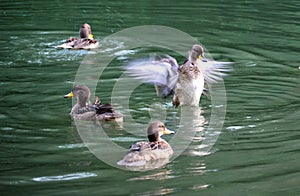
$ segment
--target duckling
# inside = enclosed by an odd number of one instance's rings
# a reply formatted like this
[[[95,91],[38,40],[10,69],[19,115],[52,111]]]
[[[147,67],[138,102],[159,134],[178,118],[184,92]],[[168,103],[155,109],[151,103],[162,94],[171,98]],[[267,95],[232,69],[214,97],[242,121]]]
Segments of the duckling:
[[[172,134],[175,132],[166,128],[166,127],[163,123],[159,121],[155,121],[155,122],[150,123],[149,128],[148,126],[147,133],[149,142],[141,141],[143,142],[138,142],[132,145],[127,153],[124,158],[117,163],[118,165],[131,166],[142,166],[146,164],[147,164],[147,162],[153,161],[161,159],[168,159],[173,155],[173,151],[172,147],[168,144],[168,142],[161,138],[162,135],[167,134]]]
[[[113,120],[118,121],[122,121],[123,119],[123,115],[119,113],[115,112],[114,108],[108,103],[102,105],[97,96],[94,104],[90,104],[90,91],[88,87],[84,85],[76,85],[70,93],[64,96],[64,98],[68,98],[75,97],[77,98],[77,102],[73,107],[70,113],[71,116],[76,119],[85,120],[92,120],[97,119],[103,121],[109,121]]]
[[[158,96],[165,98],[174,93],[172,102],[175,107],[187,105],[190,106],[199,106],[200,98],[203,92],[205,83],[209,84],[221,80],[224,75],[229,70],[227,65],[231,62],[219,62],[207,60],[204,54],[204,50],[201,45],[195,44],[189,54],[189,56],[182,66],[179,66],[175,58],[168,55],[164,55],[157,60],[155,59],[142,59],[133,61],[126,66],[125,70],[128,75],[147,83],[151,83],[155,85],[156,92]]]
[[[79,31],[79,34],[80,38],[72,37],[69,38],[64,44],[57,46],[57,48],[72,49],[93,49],[98,47],[99,46],[99,42],[95,39],[94,40],[93,35],[91,32],[91,26],[88,24],[86,23],[82,25]]]

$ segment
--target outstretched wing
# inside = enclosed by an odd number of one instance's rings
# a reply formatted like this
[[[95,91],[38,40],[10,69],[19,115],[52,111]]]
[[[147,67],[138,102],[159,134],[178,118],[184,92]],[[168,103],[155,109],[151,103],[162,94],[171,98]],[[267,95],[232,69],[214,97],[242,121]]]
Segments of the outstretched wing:
[[[233,62],[224,62],[212,61],[202,62],[198,61],[199,67],[202,73],[206,83],[214,83],[220,81],[224,76],[228,75],[228,71],[229,72],[232,70],[230,64],[233,64]]]
[[[158,96],[160,96],[164,98],[171,94],[174,88],[178,78],[179,73],[178,69],[178,65],[177,60],[172,57],[168,55],[161,57],[157,60],[153,58],[143,59],[136,60],[131,62],[125,67],[126,73],[130,76],[142,81],[142,82],[154,84],[156,88]]]

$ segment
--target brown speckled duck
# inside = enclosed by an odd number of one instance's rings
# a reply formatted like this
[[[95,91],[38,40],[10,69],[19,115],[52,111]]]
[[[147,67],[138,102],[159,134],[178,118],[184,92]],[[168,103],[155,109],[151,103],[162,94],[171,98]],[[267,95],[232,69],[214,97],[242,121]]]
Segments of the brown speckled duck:
[[[97,96],[94,104],[91,104],[89,98],[90,100],[90,91],[88,87],[84,85],[76,85],[70,93],[64,96],[64,98],[68,98],[75,97],[77,98],[77,102],[73,107],[70,113],[71,116],[76,119],[85,120],[92,120],[97,119],[101,121],[116,121],[120,122],[123,121],[123,115],[119,113],[115,112],[114,108],[108,103],[104,104],[101,104]]]
[[[155,121],[155,122],[150,123],[149,128],[148,126],[147,133],[149,142],[138,142],[132,145],[131,146],[129,150],[123,159],[118,162],[118,165],[130,166],[135,167],[142,166],[146,164],[151,161],[155,161],[161,159],[168,159],[173,155],[173,151],[170,145],[165,140],[161,138],[162,135],[167,134],[172,134],[175,132],[166,128],[166,127],[163,123],[159,121]]]
[[[99,42],[95,39],[94,39],[92,34],[91,31],[91,26],[88,24],[86,23],[82,25],[79,32],[80,37],[81,38],[71,37],[63,44],[56,47],[58,48],[71,49],[93,49],[98,47],[99,46]]]
[[[158,59],[148,59],[136,60],[128,64],[125,68],[127,74],[143,82],[155,84],[157,95],[165,98],[171,94],[174,93],[172,104],[176,107],[185,105],[194,106],[198,106],[204,88],[204,84],[216,82],[222,78],[222,76],[226,75],[225,72],[229,71],[228,66],[229,62],[220,62],[207,60],[204,55],[204,48],[198,44],[194,45],[189,53],[189,57],[182,66],[179,66],[175,58],[168,55],[163,56]]]

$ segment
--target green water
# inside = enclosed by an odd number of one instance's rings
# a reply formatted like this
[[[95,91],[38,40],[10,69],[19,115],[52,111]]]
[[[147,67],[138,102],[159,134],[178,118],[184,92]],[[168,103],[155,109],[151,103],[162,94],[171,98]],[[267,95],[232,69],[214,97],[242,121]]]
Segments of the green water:
[[[1,68],[0,115],[0,165],[0,188],[3,195],[160,195],[166,194],[183,195],[298,195],[300,191],[300,156],[299,152],[300,80],[299,60],[300,42],[299,1],[282,2],[273,0],[263,1],[128,1],[63,1],[1,1],[0,11],[1,31],[0,42]],[[85,22],[91,23],[94,37],[100,40],[118,31],[140,25],[160,25],[172,27],[185,32],[194,37],[203,44],[215,60],[236,62],[230,75],[224,78],[227,98],[227,113],[222,131],[208,156],[200,156],[194,153],[202,142],[193,141],[188,150],[163,168],[145,172],[136,172],[119,169],[109,165],[98,159],[85,147],[69,114],[72,102],[61,97],[72,89],[78,67],[89,52],[82,51],[59,50],[54,48],[70,36],[77,36],[79,27]],[[177,110],[169,106],[171,99],[163,100],[157,98],[151,85],[141,85],[130,100],[130,113],[135,120],[148,126],[149,118],[148,109],[152,102],[159,102],[167,107],[169,112],[165,122],[168,127],[176,129],[175,119]],[[122,65],[138,52],[140,56],[156,50],[152,48],[135,50],[123,54],[114,59],[103,73],[96,92],[103,102],[110,101],[110,93],[117,78],[122,74]],[[112,140],[125,147],[142,137],[134,137],[124,130],[107,125],[106,130]],[[210,101],[203,96],[201,103],[205,118],[209,120],[210,110]],[[182,63],[182,56],[174,54]]]

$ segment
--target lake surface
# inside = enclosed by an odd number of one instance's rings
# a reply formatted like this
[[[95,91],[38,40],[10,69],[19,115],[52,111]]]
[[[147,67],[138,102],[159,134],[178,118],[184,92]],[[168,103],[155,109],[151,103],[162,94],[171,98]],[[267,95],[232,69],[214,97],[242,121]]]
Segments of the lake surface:
[[[0,188],[3,195],[182,195],[299,195],[300,191],[300,109],[300,65],[299,61],[300,43],[300,2],[294,0],[287,2],[271,0],[262,2],[256,1],[130,1],[66,1],[32,1],[1,1],[0,14],[1,34],[0,38],[1,100],[0,126],[1,166]],[[164,167],[152,170],[140,172],[117,168],[97,158],[85,145],[74,122],[69,115],[73,102],[62,97],[72,89],[78,68],[87,56],[102,54],[101,48],[95,51],[83,51],[59,50],[55,48],[69,37],[77,36],[80,26],[86,22],[91,24],[94,37],[101,40],[112,34],[128,28],[143,25],[160,25],[177,29],[190,35],[202,43],[215,60],[234,62],[230,75],[224,78],[227,103],[224,124],[215,144],[208,153],[201,152],[201,143],[207,136],[210,116],[213,107],[210,99],[204,96],[200,99],[205,123],[201,132],[196,134],[187,149]],[[146,129],[150,119],[149,109],[155,103],[164,108],[167,116],[164,120],[167,127],[179,131],[178,116],[180,111],[171,106],[171,98],[164,100],[157,98],[152,85],[142,84],[130,96],[129,112],[116,103],[117,110],[127,114],[124,119],[125,126],[130,117]],[[115,42],[114,47],[119,48],[113,59],[102,73],[95,93],[104,102],[110,102],[112,89],[122,74],[122,67],[130,60],[138,56],[145,56],[155,53],[170,52],[181,64],[185,58],[175,52],[153,47],[122,50],[122,42]],[[143,135],[133,135],[124,128],[106,124],[104,129],[111,141],[125,148],[134,142],[144,139]],[[172,140],[172,136],[167,136],[165,140]],[[110,151],[104,147],[103,151]]]

